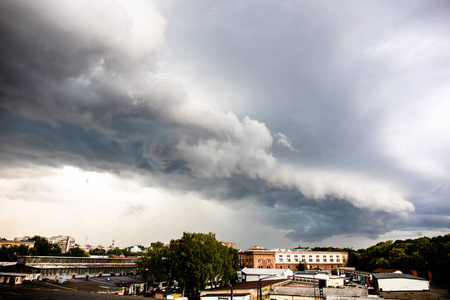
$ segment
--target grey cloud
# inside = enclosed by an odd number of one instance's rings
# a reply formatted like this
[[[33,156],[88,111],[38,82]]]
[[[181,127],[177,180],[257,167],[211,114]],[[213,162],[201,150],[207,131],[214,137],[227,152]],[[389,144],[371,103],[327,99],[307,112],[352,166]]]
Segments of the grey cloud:
[[[133,37],[120,43],[108,40],[111,36],[94,26],[91,33],[84,27],[48,18],[43,8],[16,1],[4,1],[0,8],[1,51],[6,54],[0,57],[1,151],[4,165],[24,161],[55,166],[71,164],[84,168],[120,173],[124,171],[140,172],[149,186],[159,185],[179,191],[198,192],[206,199],[239,201],[251,200],[259,203],[262,215],[275,227],[292,231],[286,236],[291,239],[312,241],[349,232],[374,238],[400,224],[392,216],[412,212],[413,206],[393,189],[379,193],[368,183],[345,178],[346,171],[361,172],[394,178],[403,172],[389,165],[393,162],[379,154],[371,135],[381,122],[377,114],[361,113],[358,108],[365,105],[347,82],[358,84],[359,73],[368,74],[368,81],[381,74],[371,69],[379,66],[377,62],[362,63],[363,58],[345,56],[347,61],[341,63],[340,58],[346,48],[344,29],[348,24],[328,14],[324,23],[315,20],[310,10],[317,13],[323,8],[316,5],[295,6],[296,9],[274,8],[274,14],[287,14],[286,18],[264,19],[265,14],[273,11],[269,4],[254,14],[247,14],[249,25],[236,30],[250,6],[242,5],[236,23],[214,18],[215,14],[227,16],[235,11],[228,3],[206,6],[213,10],[207,26],[194,46],[184,58],[195,60],[201,57],[223,71],[222,78],[241,82],[255,91],[258,101],[254,115],[265,124],[248,117],[237,117],[254,114],[248,110],[225,114],[192,106],[182,84],[162,76],[157,67],[162,58],[159,52],[164,40],[165,24],[156,9],[148,8],[149,22],[156,28],[142,52],[126,45],[146,36],[127,31],[131,24],[114,9],[105,11],[105,17],[120,21],[111,24],[112,36],[117,25],[118,36]],[[308,167],[342,169],[342,176],[325,176],[321,173],[310,175]],[[286,151],[274,144],[273,134],[269,129],[283,134],[280,139],[288,149],[301,151]],[[181,34],[187,32],[168,23],[168,37],[174,29]],[[212,35],[211,29],[217,29],[221,38]],[[366,219],[372,219],[378,226],[369,226]],[[365,11],[354,23],[371,13]],[[263,64],[267,57],[273,59],[271,63]],[[187,19],[173,20],[182,25]],[[300,38],[302,43],[291,43]]]

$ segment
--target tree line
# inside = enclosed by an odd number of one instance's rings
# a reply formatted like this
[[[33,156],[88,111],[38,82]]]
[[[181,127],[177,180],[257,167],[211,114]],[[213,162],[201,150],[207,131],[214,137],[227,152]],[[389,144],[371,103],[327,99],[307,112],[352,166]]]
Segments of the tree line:
[[[220,242],[216,240],[214,233],[192,233],[184,232],[182,238],[177,240],[172,240],[168,246],[158,243],[144,252],[136,264],[138,272],[146,282],[156,282],[167,281],[167,284],[170,288],[176,280],[181,293],[186,296],[195,298],[199,296],[199,292],[205,288],[209,284],[214,287],[225,286],[237,282],[237,271],[240,270],[238,263],[238,250],[225,246]]]
[[[390,240],[378,243],[375,245],[367,248],[349,252],[349,265],[354,266],[357,270],[372,271],[378,268],[387,268],[400,270],[404,273],[411,274],[414,269],[420,277],[428,278],[428,271],[431,271],[433,282],[450,286],[450,282],[448,282],[448,271],[450,268],[450,234],[430,238],[426,237],[421,237],[416,239],[398,240],[394,242]]]
[[[413,269],[419,277],[433,279],[433,283],[450,286],[450,282],[448,282],[448,270],[450,270],[450,234],[445,235],[430,238],[428,237],[422,237],[415,239],[398,240],[394,241],[390,240],[378,243],[365,249],[354,250],[351,248],[320,247],[312,248],[313,251],[343,251],[348,252],[349,256],[348,265],[353,267],[357,270],[371,272],[379,268],[397,269],[406,274],[412,274]],[[429,278],[428,270],[432,273],[432,278]]]
[[[62,250],[57,243],[51,243],[44,237],[36,235],[27,241],[34,241],[34,247],[31,248],[24,244],[7,247],[4,246],[0,247],[0,261],[7,261],[12,262],[17,261],[17,256],[57,256],[80,257],[88,257],[92,255],[119,256],[129,256],[138,255],[132,253],[127,248],[121,249],[117,247],[115,248],[106,250],[98,247],[88,252],[78,247],[70,248],[66,253],[62,253]]]

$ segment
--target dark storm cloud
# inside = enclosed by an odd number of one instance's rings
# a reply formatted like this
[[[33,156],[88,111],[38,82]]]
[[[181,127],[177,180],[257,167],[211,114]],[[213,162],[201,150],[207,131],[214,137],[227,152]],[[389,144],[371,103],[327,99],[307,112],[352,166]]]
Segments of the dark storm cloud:
[[[221,18],[235,12],[233,4],[213,5],[204,30],[186,50],[186,63],[201,57],[223,72],[223,78],[231,78],[255,91],[254,115],[267,124],[229,112],[225,114],[194,106],[181,83],[165,78],[159,68],[166,23],[156,10],[133,9],[117,3],[106,9],[88,2],[71,3],[68,8],[56,1],[45,2],[51,9],[20,1],[4,1],[0,6],[0,127],[2,165],[18,164],[23,161],[54,166],[70,164],[84,169],[114,172],[136,172],[144,176],[143,181],[150,186],[163,186],[176,191],[197,192],[208,200],[257,201],[261,211],[260,215],[275,227],[291,231],[286,236],[293,240],[315,241],[349,232],[373,238],[398,226],[397,215],[406,216],[415,209],[394,187],[383,186],[369,175],[381,174],[389,177],[402,172],[390,165],[391,161],[381,156],[371,135],[381,122],[378,115],[360,111],[371,99],[357,101],[367,83],[386,74],[377,72],[378,62],[362,63],[363,57],[351,57],[353,44],[345,41],[343,16],[354,11],[348,8],[329,21],[318,22],[313,15],[322,9],[315,5],[265,6],[253,14],[245,14],[252,6],[239,5],[235,22],[224,22]],[[366,177],[347,173],[348,169],[353,172],[366,170]],[[179,27],[185,21],[193,25],[187,18],[173,21]],[[169,21],[168,37],[176,29]],[[371,14],[364,9],[359,21]],[[359,29],[349,28],[349,34],[357,34]],[[243,115],[253,115],[251,111],[238,111]],[[367,78],[357,81],[362,72]],[[245,20],[249,25],[237,28]],[[83,22],[78,22],[77,16],[83,16]],[[139,16],[143,22],[132,22]],[[369,39],[365,43],[377,43]]]

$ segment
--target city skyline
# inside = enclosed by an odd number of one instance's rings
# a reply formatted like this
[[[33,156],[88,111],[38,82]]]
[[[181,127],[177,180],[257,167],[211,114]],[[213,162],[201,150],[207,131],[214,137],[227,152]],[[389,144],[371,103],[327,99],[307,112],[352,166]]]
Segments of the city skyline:
[[[450,231],[450,118],[449,58],[450,48],[450,5],[445,1],[366,1],[361,3],[301,1],[272,2],[146,1],[6,1],[0,2],[0,160],[0,236],[12,237],[33,234],[44,236],[67,234],[82,242],[86,238],[104,245],[114,239],[121,248],[136,244],[174,240],[186,232],[215,232],[218,240],[233,242],[242,250],[257,244],[269,248],[291,248],[299,245],[365,248],[380,241],[443,235]]]

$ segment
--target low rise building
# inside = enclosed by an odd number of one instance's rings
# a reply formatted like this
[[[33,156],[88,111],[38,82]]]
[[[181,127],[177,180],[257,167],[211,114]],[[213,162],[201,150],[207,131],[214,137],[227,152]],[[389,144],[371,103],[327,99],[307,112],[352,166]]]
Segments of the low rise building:
[[[78,276],[85,277],[121,274],[136,274],[136,268],[135,263],[137,258],[106,258],[84,257],[46,256],[19,256],[16,264],[2,267],[2,272],[14,272],[18,273],[31,274],[37,279],[55,279],[61,276],[68,276],[69,278]]]
[[[430,285],[428,280],[423,278],[407,274],[387,273],[372,273],[373,280],[373,284],[375,288],[378,292],[383,292],[406,291],[430,291]]]
[[[250,268],[245,268],[241,270],[242,274],[242,281],[247,282],[262,280],[277,279],[288,279],[288,278],[293,276],[293,271],[288,269],[270,269]]]
[[[268,280],[254,281],[236,284],[231,286],[209,289],[201,292],[200,296],[202,300],[232,300],[230,298],[242,300],[296,300],[330,299],[353,299],[357,298],[364,299],[368,297],[368,289],[325,287],[319,284],[319,280],[315,279],[307,283],[297,281],[293,279],[288,280],[278,279],[276,280]]]
[[[277,279],[275,280],[254,281],[248,282],[244,282],[235,284],[228,286],[216,288],[208,289],[200,292],[200,296],[201,300],[245,300],[269,300],[270,291],[271,287],[284,284],[289,282],[289,280],[283,279]],[[262,297],[259,297],[261,293]]]

